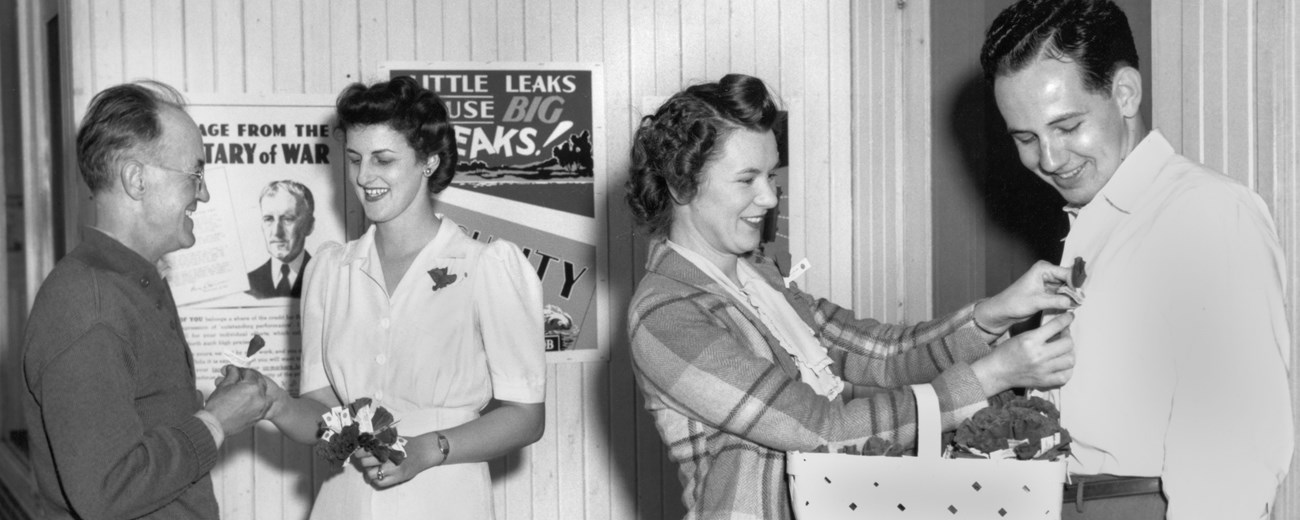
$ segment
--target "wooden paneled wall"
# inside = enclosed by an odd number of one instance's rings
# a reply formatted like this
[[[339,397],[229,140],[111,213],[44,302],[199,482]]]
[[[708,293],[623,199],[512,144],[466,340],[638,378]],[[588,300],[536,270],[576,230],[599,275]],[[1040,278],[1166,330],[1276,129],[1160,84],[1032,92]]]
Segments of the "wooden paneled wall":
[[[1300,286],[1300,154],[1300,6],[1290,0],[1206,0],[1195,2],[1153,0],[1153,116],[1155,124],[1183,154],[1239,179],[1260,193],[1272,211],[1286,258],[1289,281],[1288,292],[1292,343],[1290,367],[1293,416],[1300,425],[1294,406],[1300,403]],[[1300,465],[1293,456],[1290,474],[1279,493],[1273,519],[1300,519]]]
[[[602,62],[605,72],[608,161],[602,172],[609,180],[609,272],[612,338],[610,361],[549,366],[546,433],[541,441],[493,465],[499,519],[672,518],[682,514],[675,464],[668,462],[649,416],[642,411],[629,366],[624,334],[626,304],[643,267],[645,239],[635,234],[622,200],[628,144],[645,98],[667,96],[687,85],[738,72],[761,76],[795,111],[791,145],[796,198],[792,202],[792,253],[814,263],[803,286],[846,304],[857,304],[882,317],[901,317],[907,294],[915,312],[928,312],[928,263],[913,270],[918,258],[928,259],[928,185],[924,168],[907,157],[926,145],[901,115],[917,108],[919,78],[902,73],[926,35],[906,32],[924,2],[741,0],[62,0],[70,39],[71,111],[78,120],[95,91],[131,79],[151,76],[189,92],[334,94],[351,81],[375,81],[378,63],[389,60]],[[316,483],[309,452],[265,429],[231,440],[217,482],[224,512],[230,518],[303,519]],[[68,194],[70,228],[90,222],[85,191]],[[81,186],[69,169],[67,186]]]

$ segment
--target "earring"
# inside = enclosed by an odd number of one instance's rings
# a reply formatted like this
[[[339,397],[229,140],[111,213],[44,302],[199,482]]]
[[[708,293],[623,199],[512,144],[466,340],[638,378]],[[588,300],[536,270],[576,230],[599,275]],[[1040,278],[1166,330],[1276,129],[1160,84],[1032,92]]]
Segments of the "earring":
[[[431,177],[434,171],[430,168],[426,168],[423,173],[424,178],[425,177]]]

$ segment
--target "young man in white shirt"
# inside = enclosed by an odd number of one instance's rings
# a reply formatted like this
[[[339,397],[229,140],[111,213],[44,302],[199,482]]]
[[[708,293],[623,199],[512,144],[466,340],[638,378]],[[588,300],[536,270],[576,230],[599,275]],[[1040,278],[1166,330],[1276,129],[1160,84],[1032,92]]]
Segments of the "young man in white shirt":
[[[1269,210],[1255,193],[1228,177],[1177,154],[1158,130],[1149,130],[1139,111],[1143,93],[1138,59],[1126,16],[1109,0],[1022,0],[1001,13],[988,31],[980,61],[1024,166],[1063,195],[1071,228],[1064,242],[1063,264],[1080,257],[1086,264],[1085,300],[1069,330],[1077,348],[1074,377],[1065,387],[1044,390],[1057,404],[1074,441],[1069,470],[1089,498],[1096,489],[1112,496],[1075,505],[1068,496],[1063,518],[1267,519],[1279,484],[1286,475],[1294,444],[1287,371],[1291,342],[1284,308],[1285,265]]]

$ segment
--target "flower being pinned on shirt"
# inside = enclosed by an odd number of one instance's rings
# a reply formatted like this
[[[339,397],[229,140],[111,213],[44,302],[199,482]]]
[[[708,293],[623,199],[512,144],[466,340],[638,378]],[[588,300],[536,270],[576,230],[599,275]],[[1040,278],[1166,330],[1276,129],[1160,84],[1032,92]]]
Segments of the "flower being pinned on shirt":
[[[1086,262],[1080,257],[1076,257],[1071,268],[1071,277],[1069,285],[1062,285],[1057,289],[1058,294],[1063,294],[1070,298],[1076,306],[1082,305],[1084,298],[1084,293],[1082,287],[1086,277]]]
[[[374,407],[369,398],[360,398],[349,405],[336,407],[322,415],[320,439],[315,448],[316,454],[327,461],[341,465],[358,449],[365,449],[382,462],[390,461],[399,466],[406,457],[404,446],[407,440],[398,436],[393,415],[383,407]]]
[[[459,278],[458,274],[448,274],[449,267],[439,267],[427,271],[433,282],[432,289],[435,292],[456,282]]]

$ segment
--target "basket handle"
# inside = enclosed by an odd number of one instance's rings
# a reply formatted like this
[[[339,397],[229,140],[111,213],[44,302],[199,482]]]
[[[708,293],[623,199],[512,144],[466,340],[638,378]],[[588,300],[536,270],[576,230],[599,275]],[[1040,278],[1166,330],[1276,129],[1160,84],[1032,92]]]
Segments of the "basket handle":
[[[917,458],[925,458],[936,459],[940,458],[941,430],[940,408],[937,395],[931,385],[927,384],[910,385],[913,391],[917,407]]]

